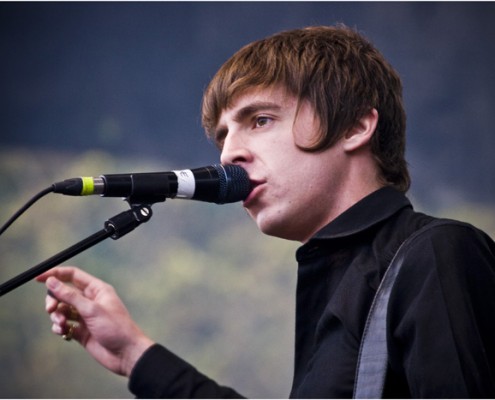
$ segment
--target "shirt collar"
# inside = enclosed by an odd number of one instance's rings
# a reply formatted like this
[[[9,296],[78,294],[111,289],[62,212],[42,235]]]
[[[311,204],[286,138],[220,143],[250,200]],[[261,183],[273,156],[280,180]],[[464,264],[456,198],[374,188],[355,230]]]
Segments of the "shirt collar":
[[[401,209],[407,207],[413,207],[405,195],[392,187],[384,187],[370,194],[348,209],[314,235],[312,239],[331,239],[345,237],[365,230],[391,216]]]

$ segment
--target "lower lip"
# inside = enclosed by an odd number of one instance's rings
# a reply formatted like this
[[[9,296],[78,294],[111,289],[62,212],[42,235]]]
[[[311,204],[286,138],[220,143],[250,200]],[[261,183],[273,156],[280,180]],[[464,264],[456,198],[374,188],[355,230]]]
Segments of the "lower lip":
[[[257,185],[257,186],[253,188],[253,189],[243,203],[243,207],[248,208],[255,200],[259,195],[259,194],[262,189],[262,185]]]

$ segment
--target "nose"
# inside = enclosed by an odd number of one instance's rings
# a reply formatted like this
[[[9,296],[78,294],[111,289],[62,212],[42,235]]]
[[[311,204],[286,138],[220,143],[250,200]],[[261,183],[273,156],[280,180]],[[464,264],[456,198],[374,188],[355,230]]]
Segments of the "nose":
[[[241,134],[234,132],[229,132],[225,137],[221,153],[220,159],[222,164],[242,164],[248,162],[252,159],[252,154],[247,142],[242,136]]]

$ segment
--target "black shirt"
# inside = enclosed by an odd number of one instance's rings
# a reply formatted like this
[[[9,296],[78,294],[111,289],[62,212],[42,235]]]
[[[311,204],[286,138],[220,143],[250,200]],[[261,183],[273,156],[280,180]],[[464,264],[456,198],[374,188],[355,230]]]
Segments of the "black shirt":
[[[485,234],[467,224],[462,226],[444,226],[435,228],[416,240],[406,258],[391,295],[388,326],[389,367],[384,395],[391,397],[487,397],[495,397],[495,244]],[[294,379],[290,396],[296,398],[348,398],[352,396],[358,352],[365,321],[372,301],[383,274],[401,243],[412,233],[434,218],[415,212],[406,197],[392,188],[383,188],[370,195],[349,209],[316,234],[309,242],[299,248],[296,256],[299,264],[296,306],[296,334]],[[144,354],[135,367],[129,382],[130,390],[139,397],[239,397],[238,393],[215,383],[160,345],[155,345]]]

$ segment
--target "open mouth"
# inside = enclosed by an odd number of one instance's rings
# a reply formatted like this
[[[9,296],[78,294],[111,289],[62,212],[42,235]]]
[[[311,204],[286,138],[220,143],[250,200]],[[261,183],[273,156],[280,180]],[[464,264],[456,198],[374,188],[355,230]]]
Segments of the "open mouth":
[[[263,185],[266,182],[255,180],[250,180],[251,187],[251,191],[250,193],[244,201],[243,206],[247,208],[251,204],[255,201],[262,189]]]

